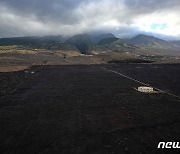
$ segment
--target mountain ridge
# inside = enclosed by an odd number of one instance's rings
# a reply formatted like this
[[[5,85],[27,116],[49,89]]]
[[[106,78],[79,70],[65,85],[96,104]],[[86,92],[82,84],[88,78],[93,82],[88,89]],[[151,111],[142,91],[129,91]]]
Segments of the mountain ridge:
[[[173,43],[169,41],[166,41],[162,39],[152,36],[144,35],[145,34],[140,34],[126,41],[129,42],[131,44],[138,46],[140,46],[150,48],[160,49],[173,50],[179,50],[180,48],[180,46],[178,46]]]
[[[102,45],[112,51],[117,52],[124,52],[135,51],[133,50],[137,49],[137,47],[128,43],[124,40],[119,38],[107,38],[103,39],[97,44]]]
[[[166,41],[162,39],[157,38],[153,36],[143,35],[145,34],[140,34],[132,38],[127,40],[118,38],[113,35],[114,34],[108,33],[95,37],[99,39],[98,43],[93,41],[93,37],[91,35],[85,34],[80,34],[72,36],[73,37],[66,38],[60,35],[55,36],[53,35],[46,36],[40,37],[36,36],[24,37],[2,38],[0,40],[0,44],[1,46],[12,45],[23,45],[29,47],[27,48],[37,49],[35,48],[42,49],[52,50],[73,51],[78,51],[83,54],[99,53],[110,52],[133,52],[138,50],[138,53],[142,53],[146,50],[150,53],[152,53],[148,51],[152,51],[153,55],[155,50],[159,51],[163,54],[163,50],[170,51],[180,51],[180,42],[179,40],[175,41]]]

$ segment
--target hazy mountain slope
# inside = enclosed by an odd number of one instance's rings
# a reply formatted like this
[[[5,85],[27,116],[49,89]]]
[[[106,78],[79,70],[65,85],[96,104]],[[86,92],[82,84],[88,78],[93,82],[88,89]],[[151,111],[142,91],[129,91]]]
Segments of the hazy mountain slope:
[[[139,34],[141,35],[138,35],[129,40],[127,40],[129,43],[140,46],[151,48],[161,49],[172,50],[178,50],[178,49],[177,45],[176,45],[171,42],[166,41],[152,36],[150,36]]]
[[[137,49],[137,47],[128,43],[125,41],[121,39],[117,38],[104,38],[106,39],[102,39],[101,42],[100,40],[98,44],[103,46],[107,48],[112,51],[116,52],[120,52],[135,51],[133,50]]]
[[[87,53],[92,45],[93,45],[93,42],[90,37],[86,34],[78,34],[80,35],[76,35],[70,38],[64,43],[69,44],[76,46],[78,50],[82,53]]]
[[[33,37],[24,37],[4,38],[0,39],[0,46],[8,46],[15,45],[22,46],[19,48],[28,49],[44,49],[53,51],[57,50],[65,52],[68,51],[74,51],[85,54],[96,54],[110,52],[137,52],[138,50],[138,54],[146,54],[146,53],[150,54],[155,55],[156,53],[164,55],[165,54],[172,55],[179,54],[180,52],[180,41],[173,41],[169,42],[158,38],[152,37],[154,36],[139,35],[129,40],[123,40],[119,38],[116,38],[113,34],[109,33],[104,35],[98,36],[95,38],[101,39],[98,44],[94,43],[92,39],[93,38],[86,34],[81,34],[73,36],[65,41],[64,37],[60,35],[59,36],[55,36]],[[167,51],[166,53],[164,52]]]
[[[61,36],[52,36],[36,37],[21,37],[5,38],[1,38],[0,41],[0,45],[33,45],[45,43],[56,42],[64,42],[65,40],[65,38],[64,37],[60,35]]]
[[[55,50],[68,51],[78,51],[79,53],[79,51],[74,45],[62,43],[58,43],[52,42],[54,43],[45,43],[40,46],[42,47],[39,47],[39,48],[51,50]]]
[[[93,42],[98,43],[99,43],[99,41],[103,40],[101,39],[110,38],[116,38],[113,34],[109,33],[105,34],[98,36],[100,35],[96,36],[93,36],[91,37],[93,41]]]
[[[109,50],[102,46],[96,45],[93,42],[90,37],[86,34],[80,34],[72,37],[65,41],[65,38],[61,36],[53,36],[35,37],[20,37],[8,38],[4,38],[0,39],[0,46],[8,46],[17,45],[22,47],[20,48],[29,49],[44,49],[48,50],[71,51],[75,51],[83,53],[93,53],[95,54],[100,53],[109,52]]]
[[[99,45],[94,45],[90,46],[88,53],[92,54],[96,54],[103,53],[111,52],[109,49],[103,46]]]
[[[180,40],[175,40],[177,41],[172,41],[170,42],[180,47]]]
[[[109,50],[104,47],[99,45],[95,45],[89,35],[85,34],[78,34],[80,35],[76,35],[68,39],[68,40],[64,43],[73,45],[82,53],[96,53],[109,52]]]

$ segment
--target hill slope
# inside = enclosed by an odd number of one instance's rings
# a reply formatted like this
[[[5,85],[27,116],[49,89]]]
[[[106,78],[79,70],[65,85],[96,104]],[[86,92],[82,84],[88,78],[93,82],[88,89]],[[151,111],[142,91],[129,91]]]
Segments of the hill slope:
[[[93,42],[90,37],[91,36],[89,36],[86,34],[78,34],[80,35],[76,35],[68,39],[65,43],[67,44],[74,45],[80,52],[84,54],[89,53],[94,53],[109,52],[109,50],[102,46],[97,45],[96,46]]]
[[[87,53],[92,45],[93,45],[93,43],[90,37],[86,34],[78,34],[80,35],[76,35],[70,38],[64,43],[69,44],[76,46],[78,50],[82,53]]]
[[[176,40],[178,41],[172,41],[170,42],[180,47],[180,40]]]
[[[96,36],[93,36],[91,37],[94,42],[98,44],[100,40],[101,42],[102,39],[109,38],[116,38],[113,34],[109,33],[105,34],[98,36],[100,35]]]
[[[114,52],[120,52],[135,51],[133,50],[137,49],[137,47],[128,43],[125,41],[121,39],[117,38],[104,38],[106,39],[102,39],[98,44],[103,46]]]
[[[152,36],[149,36],[141,34],[139,35],[138,35],[129,40],[127,40],[129,43],[140,46],[151,48],[161,49],[172,50],[178,50],[179,48],[179,47],[171,42],[166,41]]]
[[[61,42],[61,43],[65,41],[65,38],[63,36],[59,35],[60,36],[52,36],[36,37],[21,37],[5,38],[1,38],[0,41],[0,45],[35,45],[45,43],[57,42]]]

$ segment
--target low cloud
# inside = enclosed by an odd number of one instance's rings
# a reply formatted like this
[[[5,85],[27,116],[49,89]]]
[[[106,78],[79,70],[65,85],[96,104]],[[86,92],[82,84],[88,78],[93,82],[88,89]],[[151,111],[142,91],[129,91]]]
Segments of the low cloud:
[[[140,33],[146,33],[168,39],[180,39],[180,17],[179,19],[180,11],[180,4],[179,0],[175,0],[171,1],[167,0],[120,0],[48,0],[0,0],[0,37],[4,37],[38,35],[64,35],[69,36],[80,33],[86,33],[111,32],[119,37],[124,37],[128,38]],[[161,25],[166,25],[162,29]],[[153,26],[154,25],[160,25],[160,26]]]

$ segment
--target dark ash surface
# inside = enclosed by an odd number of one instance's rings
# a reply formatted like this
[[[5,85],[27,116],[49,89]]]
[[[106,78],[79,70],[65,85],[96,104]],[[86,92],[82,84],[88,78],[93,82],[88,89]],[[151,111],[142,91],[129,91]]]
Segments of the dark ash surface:
[[[139,93],[132,88],[140,85],[140,84],[104,70],[100,68],[100,65],[78,65],[76,66],[42,66],[32,67],[31,69],[35,74],[24,73],[23,71],[11,73],[0,73],[0,153],[75,153],[80,154],[101,153],[105,154],[114,153],[124,153],[129,152],[134,153],[147,152],[151,153],[158,152],[162,154],[163,150],[158,150],[157,146],[160,141],[180,141],[180,100],[164,94],[147,94]],[[180,96],[180,65],[130,64],[113,64],[111,65],[103,65],[104,67],[118,71],[124,74],[162,89]],[[174,152],[179,151],[175,148]]]

